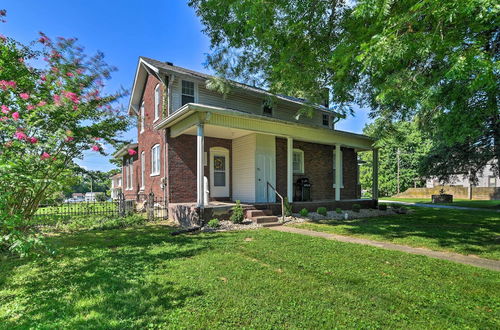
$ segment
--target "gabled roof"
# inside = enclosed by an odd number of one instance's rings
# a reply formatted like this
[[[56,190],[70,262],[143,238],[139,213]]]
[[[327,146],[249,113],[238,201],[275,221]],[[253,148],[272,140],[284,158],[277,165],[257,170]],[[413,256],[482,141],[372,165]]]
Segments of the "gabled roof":
[[[207,80],[214,77],[214,76],[174,65],[168,62],[163,62],[146,57],[140,56],[134,81],[128,109],[129,115],[134,114],[132,113],[138,114],[138,109],[135,109],[139,104],[142,93],[148,75],[147,68],[158,75],[160,72],[169,73],[175,73],[203,80]],[[301,105],[310,105],[307,100],[280,94],[274,94],[264,89],[241,83],[233,80],[229,80],[232,86],[245,90],[252,93],[269,96],[274,96],[285,101]],[[316,105],[315,107],[320,110],[331,112],[334,112],[321,105]]]

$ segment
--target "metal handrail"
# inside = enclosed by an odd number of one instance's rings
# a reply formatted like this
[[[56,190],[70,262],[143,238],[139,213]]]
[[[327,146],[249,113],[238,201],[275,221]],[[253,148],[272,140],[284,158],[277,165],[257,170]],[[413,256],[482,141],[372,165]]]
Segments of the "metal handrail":
[[[271,187],[271,188],[275,193],[281,200],[282,219],[282,222],[286,221],[285,220],[284,203],[284,199],[282,195],[278,193],[278,192],[274,187],[272,184],[267,181],[267,187]],[[269,203],[268,193],[268,189],[266,189],[266,199]]]

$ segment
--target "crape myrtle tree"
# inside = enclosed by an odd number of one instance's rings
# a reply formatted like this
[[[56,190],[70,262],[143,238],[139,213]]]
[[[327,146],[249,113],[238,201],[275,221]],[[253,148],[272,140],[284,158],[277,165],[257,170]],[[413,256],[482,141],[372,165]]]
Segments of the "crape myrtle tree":
[[[272,1],[234,0],[190,0],[190,5],[195,8],[211,41],[213,51],[208,57],[207,63],[221,74],[242,79],[251,79],[277,92],[306,97],[316,102],[321,101],[323,88],[330,88],[331,101],[341,105],[355,103],[370,108],[372,117],[379,117],[389,122],[416,119],[421,129],[429,133],[434,143],[421,174],[436,175],[443,180],[456,173],[469,174],[473,181],[477,172],[491,159],[498,159],[500,155],[499,81],[500,7],[497,0],[362,0],[354,1],[332,0],[276,0]]]
[[[128,127],[128,120],[116,103],[117,99],[124,95],[123,91],[107,95],[103,93],[104,83],[114,69],[104,62],[102,52],[90,57],[85,55],[83,49],[76,44],[76,40],[59,37],[54,41],[41,32],[39,39],[26,46],[9,37],[0,34],[0,216],[1,232],[0,249],[7,247],[13,248],[22,245],[14,242],[24,236],[23,232],[29,225],[30,220],[43,200],[61,189],[65,182],[73,175],[74,159],[83,157],[83,152],[89,150],[104,154],[103,143],[117,144],[115,135]],[[5,16],[5,11],[1,10],[0,16]]]

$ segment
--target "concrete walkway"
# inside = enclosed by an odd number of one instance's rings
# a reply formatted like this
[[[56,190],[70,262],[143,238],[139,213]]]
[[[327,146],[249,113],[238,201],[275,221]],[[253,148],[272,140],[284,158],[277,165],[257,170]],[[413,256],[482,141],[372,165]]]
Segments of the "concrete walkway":
[[[384,249],[400,251],[413,254],[422,255],[434,258],[451,261],[497,271],[500,271],[500,261],[481,258],[472,256],[468,256],[450,252],[435,251],[424,248],[417,248],[408,246],[353,237],[314,231],[286,226],[275,226],[268,229],[284,232],[300,234],[315,237],[320,237],[331,240],[372,246]]]
[[[495,212],[500,212],[500,210],[484,208],[463,207],[461,206],[444,205],[434,204],[416,203],[399,201],[383,200],[379,200],[379,203],[392,203],[405,205],[412,206],[426,207],[433,208],[441,208],[448,209],[467,210],[486,211]]]

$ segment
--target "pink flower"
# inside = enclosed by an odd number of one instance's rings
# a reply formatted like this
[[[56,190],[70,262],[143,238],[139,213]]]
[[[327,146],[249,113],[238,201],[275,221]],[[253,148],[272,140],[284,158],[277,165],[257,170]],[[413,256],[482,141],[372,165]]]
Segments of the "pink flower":
[[[81,68],[79,68],[76,70],[77,74],[81,74],[85,71]]]
[[[40,37],[38,41],[43,44],[48,43],[50,39],[44,34],[40,32],[41,37]]]
[[[66,142],[70,142],[74,140],[74,137],[70,136],[67,136],[65,140]]]
[[[67,72],[66,74],[68,77],[72,77],[75,75],[71,72]]]
[[[46,152],[43,152],[41,156],[41,159],[44,160],[50,158],[50,154]]]
[[[28,137],[27,136],[23,131],[18,130],[14,135],[15,138],[19,140],[24,140]]]
[[[59,95],[55,94],[54,96],[53,94],[53,100],[55,104],[59,106],[61,103],[61,97]]]
[[[57,73],[59,72],[59,69],[56,67],[52,67],[51,70],[52,72]]]
[[[5,105],[2,105],[1,108],[2,113],[6,114],[9,113],[10,109]]]
[[[77,105],[73,105],[73,110],[76,110],[74,111],[78,110],[78,106]]]
[[[133,149],[128,149],[128,154],[132,156],[138,153],[137,152],[137,151]]]
[[[31,144],[36,144],[38,141],[39,140],[35,137],[29,137],[28,140]]]
[[[39,107],[44,106],[47,104],[45,101],[40,101],[38,104]]]
[[[12,115],[12,118],[17,121],[18,119],[19,121],[20,116],[18,112],[14,112]]]
[[[99,137],[94,137],[94,140],[97,141],[101,140],[101,138]]]
[[[97,145],[93,145],[92,148],[93,151],[99,151],[100,149],[101,148]]]
[[[42,81],[46,81],[46,76],[45,75],[41,75],[40,78]]]
[[[13,81],[0,80],[0,88],[4,90],[6,90],[8,88],[13,88],[13,90],[16,86],[16,82],[14,81]]]
[[[8,117],[4,116],[0,118],[0,121],[4,121],[8,120]]]
[[[35,109],[35,106],[33,105],[28,105],[27,108],[27,110],[31,110]]]
[[[26,100],[29,98],[29,94],[27,93],[22,93],[18,95],[23,99]]]
[[[78,104],[80,102],[78,97],[76,93],[71,92],[67,91],[64,91],[63,94],[66,98],[70,99],[73,103]]]

